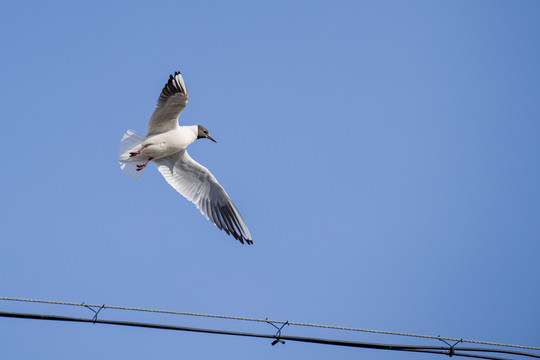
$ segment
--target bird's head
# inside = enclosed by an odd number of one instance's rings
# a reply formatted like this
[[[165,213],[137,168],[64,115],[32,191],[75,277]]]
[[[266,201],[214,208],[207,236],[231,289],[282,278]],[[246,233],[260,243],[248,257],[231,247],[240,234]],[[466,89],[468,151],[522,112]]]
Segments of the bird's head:
[[[197,139],[206,138],[207,138],[217,143],[217,142],[213,137],[209,135],[209,132],[204,126],[198,125],[198,134]]]

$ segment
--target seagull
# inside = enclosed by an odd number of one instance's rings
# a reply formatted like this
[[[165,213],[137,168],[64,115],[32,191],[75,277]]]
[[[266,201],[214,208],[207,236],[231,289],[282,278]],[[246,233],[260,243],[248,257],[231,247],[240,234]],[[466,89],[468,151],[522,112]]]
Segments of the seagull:
[[[166,181],[179,193],[194,204],[207,219],[213,222],[216,226],[242,243],[253,244],[252,237],[242,217],[226,192],[209,170],[191,158],[185,149],[197,139],[207,139],[217,142],[202,125],[180,126],[178,122],[179,115],[186,107],[188,100],[188,92],[183,78],[180,72],[176,72],[169,79],[158,98],[157,105],[148,123],[147,135],[143,136],[131,129],[126,132],[121,140],[119,162],[121,168],[126,175],[134,180],[138,179],[150,161],[154,162]]]

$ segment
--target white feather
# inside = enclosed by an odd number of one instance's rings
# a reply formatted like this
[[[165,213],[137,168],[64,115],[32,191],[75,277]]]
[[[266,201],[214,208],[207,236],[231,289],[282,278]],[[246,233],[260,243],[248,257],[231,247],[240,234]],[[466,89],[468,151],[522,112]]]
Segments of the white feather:
[[[195,204],[202,214],[219,228],[242,242],[246,241],[249,245],[252,241],[250,233],[243,219],[234,205],[226,192],[209,170],[192,159],[185,149],[175,154],[160,159],[154,160],[159,170],[170,185],[187,199]]]
[[[130,157],[130,152],[139,150],[143,141],[144,143],[145,137],[138,133],[133,130],[129,129],[124,135],[121,141],[119,162],[121,166],[122,171],[130,178],[136,181],[142,174],[144,170],[137,171],[137,163]]]

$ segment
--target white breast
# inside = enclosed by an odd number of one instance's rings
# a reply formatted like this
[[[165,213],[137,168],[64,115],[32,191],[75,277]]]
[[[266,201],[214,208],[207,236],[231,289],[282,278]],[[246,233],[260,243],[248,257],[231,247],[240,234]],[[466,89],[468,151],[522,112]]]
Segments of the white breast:
[[[198,128],[196,126],[179,126],[172,130],[162,133],[150,136],[144,141],[143,145],[149,145],[143,152],[146,158],[159,159],[168,156],[183,150],[197,139]]]

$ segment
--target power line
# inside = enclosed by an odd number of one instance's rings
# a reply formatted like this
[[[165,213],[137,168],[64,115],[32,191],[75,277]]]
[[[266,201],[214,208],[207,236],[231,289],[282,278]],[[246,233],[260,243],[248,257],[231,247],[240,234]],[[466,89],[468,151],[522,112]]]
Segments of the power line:
[[[356,328],[328,325],[296,322],[253,318],[233,316],[209,314],[163,310],[118,306],[78,303],[57,301],[30,299],[4,297],[0,297],[0,300],[20,302],[24,302],[50,304],[68,306],[74,306],[92,308],[122,310],[128,311],[145,312],[178,315],[202,317],[214,318],[245,321],[281,324],[286,324],[300,326],[362,332],[420,338],[428,339],[443,340],[454,342],[472,343],[477,344],[503,347],[507,347],[534,350],[540,350],[540,347],[500,343],[467,339],[461,339],[428,335],[413,334],[409,333]]]
[[[325,339],[308,337],[272,335],[220,330],[197,328],[159,324],[111,320],[89,319],[51,315],[5,312],[0,312],[0,317],[55,321],[74,322],[114,325],[157,329],[164,330],[171,330],[202,333],[273,339],[283,342],[289,341],[330,345],[385,350],[415,352],[427,353],[452,356],[457,356],[481,359],[498,360],[508,360],[510,359],[486,355],[475,354],[475,352],[494,353],[524,356],[536,358],[540,358],[540,355],[501,349],[476,348],[451,346],[445,347],[406,345],[373,343]]]

